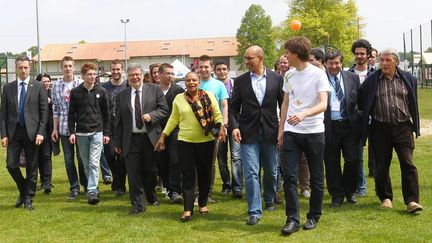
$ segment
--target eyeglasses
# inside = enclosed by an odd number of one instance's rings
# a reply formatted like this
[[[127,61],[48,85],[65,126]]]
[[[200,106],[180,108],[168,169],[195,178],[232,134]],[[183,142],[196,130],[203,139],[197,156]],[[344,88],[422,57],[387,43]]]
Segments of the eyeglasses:
[[[134,73],[132,74],[128,74],[128,77],[132,77],[144,75],[141,73]]]
[[[250,61],[256,58],[255,56],[250,57],[252,56],[245,56],[244,55],[243,60],[247,60]]]

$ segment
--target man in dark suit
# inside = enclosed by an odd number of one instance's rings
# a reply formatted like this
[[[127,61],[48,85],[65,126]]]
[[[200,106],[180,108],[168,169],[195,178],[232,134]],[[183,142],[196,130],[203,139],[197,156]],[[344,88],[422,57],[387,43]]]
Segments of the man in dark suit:
[[[413,162],[413,153],[415,145],[413,134],[414,132],[417,138],[420,134],[420,128],[417,95],[417,81],[415,77],[408,72],[403,71],[396,66],[399,64],[399,56],[397,50],[393,49],[388,49],[381,52],[380,57],[380,61],[381,69],[368,76],[359,91],[359,110],[363,112],[362,126],[363,130],[361,142],[363,146],[368,135],[376,160],[376,174],[374,178],[376,186],[376,193],[382,203],[382,208],[392,208],[393,195],[389,169],[392,159],[393,147],[399,159],[401,172],[403,198],[408,212],[413,213],[422,210],[422,206],[419,203],[419,186],[417,169]]]
[[[167,116],[168,109],[164,95],[157,85],[148,83],[143,84],[143,70],[141,66],[137,64],[130,64],[127,70],[128,78],[130,87],[125,89],[119,93],[116,108],[117,114],[115,122],[114,143],[116,153],[121,154],[125,161],[129,184],[129,192],[132,208],[129,213],[136,214],[145,211],[144,196],[148,197],[154,193],[145,191],[153,190],[153,172],[155,168],[155,161],[154,146],[159,138],[161,132],[160,121]],[[146,199],[153,204],[151,197]]]
[[[236,142],[241,143],[241,157],[243,166],[245,182],[246,196],[248,203],[248,212],[249,216],[246,224],[253,225],[257,224],[262,214],[260,184],[260,172],[262,166],[264,170],[263,181],[265,209],[270,211],[274,211],[274,198],[276,191],[277,169],[278,164],[277,155],[278,151],[277,146],[277,131],[278,126],[277,105],[281,105],[283,100],[282,87],[283,82],[282,76],[265,68],[263,64],[264,57],[264,53],[261,47],[257,46],[252,46],[247,49],[244,56],[244,62],[249,71],[236,78],[234,82],[234,87],[229,112],[230,125],[233,129],[232,134]]]
[[[327,109],[324,114],[325,136],[326,140],[324,158],[326,174],[327,186],[329,193],[332,197],[332,202],[330,207],[341,207],[345,196],[349,203],[357,203],[355,195],[359,173],[359,151],[361,131],[361,122],[357,104],[357,93],[360,86],[360,81],[358,75],[347,71],[342,71],[343,55],[340,51],[331,51],[326,54],[325,59],[327,71],[327,75],[330,86],[330,91]],[[341,154],[341,150],[345,163],[342,171],[340,162]]]
[[[1,102],[0,119],[0,129],[3,147],[7,147],[7,168],[11,176],[17,185],[20,195],[15,205],[18,208],[24,203],[26,209],[33,210],[32,199],[35,195],[37,179],[37,162],[39,146],[46,135],[46,126],[48,111],[47,94],[42,84],[34,80],[29,77],[30,69],[30,61],[28,57],[18,57],[15,61],[18,79],[4,86]],[[23,177],[19,167],[19,158],[23,148],[26,155],[26,178]]]

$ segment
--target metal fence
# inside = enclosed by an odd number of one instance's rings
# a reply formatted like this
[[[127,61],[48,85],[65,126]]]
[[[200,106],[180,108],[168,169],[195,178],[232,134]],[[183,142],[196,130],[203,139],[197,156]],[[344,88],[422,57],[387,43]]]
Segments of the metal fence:
[[[404,49],[402,57],[402,65],[418,78],[418,84],[422,87],[432,87],[432,19],[430,22],[424,23],[407,31],[403,33],[403,43]]]

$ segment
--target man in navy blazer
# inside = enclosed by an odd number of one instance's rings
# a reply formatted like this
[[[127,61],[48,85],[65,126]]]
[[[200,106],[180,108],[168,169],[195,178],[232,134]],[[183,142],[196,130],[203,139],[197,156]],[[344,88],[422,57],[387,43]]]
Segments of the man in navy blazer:
[[[20,194],[14,207],[19,207],[24,203],[26,209],[33,210],[32,199],[35,195],[37,179],[37,162],[39,146],[46,136],[46,126],[48,110],[47,94],[42,84],[34,80],[29,77],[30,69],[30,61],[28,57],[18,57],[15,61],[18,79],[4,86],[1,99],[0,122],[0,129],[2,141],[2,146],[7,148],[7,159],[6,157],[7,168],[10,174],[17,186]],[[26,178],[23,177],[19,167],[19,162],[20,154],[23,148],[26,156]]]
[[[357,183],[359,175],[359,151],[361,131],[361,121],[357,104],[358,100],[357,95],[360,84],[359,75],[342,70],[343,58],[343,54],[339,51],[331,51],[326,54],[325,59],[328,79],[330,86],[330,91],[327,108],[324,114],[325,134],[325,150],[324,157],[327,185],[329,193],[332,197],[332,202],[330,207],[341,207],[345,196],[349,203],[356,203],[355,193],[357,188]],[[344,162],[343,171],[341,167],[341,151],[343,156]]]
[[[266,209],[270,211],[274,210],[274,198],[276,191],[277,170],[278,162],[277,156],[278,152],[277,145],[278,120],[277,109],[277,105],[281,105],[283,98],[282,87],[283,81],[282,76],[265,68],[263,64],[264,57],[264,53],[261,47],[257,46],[252,46],[247,49],[244,56],[244,62],[249,71],[235,79],[231,102],[229,108],[229,117],[230,125],[233,129],[232,134],[236,142],[241,143],[241,157],[245,181],[246,194],[246,198],[248,202],[248,211],[249,217],[246,223],[249,225],[256,225],[262,214],[260,184],[260,174],[261,166],[264,170],[263,179],[263,186],[264,190],[263,195]]]

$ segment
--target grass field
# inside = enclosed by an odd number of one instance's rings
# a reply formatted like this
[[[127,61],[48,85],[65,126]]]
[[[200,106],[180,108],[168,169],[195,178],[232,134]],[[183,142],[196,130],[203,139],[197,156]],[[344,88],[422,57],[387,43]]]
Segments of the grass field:
[[[284,241],[305,242],[425,242],[432,241],[432,234],[430,230],[432,213],[432,167],[431,163],[432,153],[432,136],[423,136],[416,140],[415,163],[419,172],[421,202],[425,210],[415,215],[408,214],[402,199],[400,171],[397,159],[393,160],[391,171],[394,193],[394,208],[389,210],[381,209],[379,201],[373,192],[374,182],[368,177],[367,182],[368,193],[355,205],[344,204],[340,209],[329,209],[330,198],[326,190],[322,217],[316,230],[306,232],[302,230],[288,237],[282,236],[279,232],[285,221],[284,205],[278,206],[275,212],[264,212],[263,217],[257,226],[245,226],[247,204],[245,200],[237,201],[226,195],[215,193],[216,203],[208,205],[210,212],[207,216],[194,215],[193,220],[186,224],[178,222],[182,212],[182,205],[172,205],[160,195],[161,207],[148,206],[146,212],[138,216],[129,216],[127,213],[130,207],[128,196],[117,197],[110,191],[110,187],[100,183],[101,195],[101,202],[95,206],[88,205],[84,195],[80,195],[76,201],[66,201],[68,186],[62,155],[55,157],[53,163],[53,182],[55,187],[49,196],[39,191],[34,200],[35,211],[27,211],[22,208],[17,209],[13,206],[18,195],[16,187],[5,168],[5,149],[0,149],[0,159],[3,165],[0,171],[0,242],[125,242],[173,242],[280,242]],[[420,98],[420,110],[423,119],[432,119],[431,100],[432,90],[419,90]],[[307,200],[300,198],[301,220],[304,224],[308,207]],[[220,180],[217,176],[215,190],[220,192]]]

